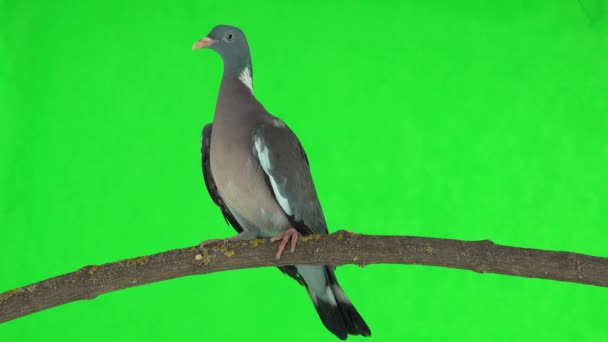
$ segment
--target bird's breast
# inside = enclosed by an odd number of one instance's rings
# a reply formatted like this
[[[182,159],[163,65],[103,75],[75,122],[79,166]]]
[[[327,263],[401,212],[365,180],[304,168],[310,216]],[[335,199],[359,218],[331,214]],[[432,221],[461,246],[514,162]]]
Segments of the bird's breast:
[[[266,181],[264,172],[254,154],[251,145],[251,139],[247,139],[245,134],[239,137],[233,133],[231,139],[225,138],[231,135],[222,134],[222,130],[217,130],[214,124],[210,148],[211,169],[219,194],[231,210],[236,210],[238,214],[254,226],[247,230],[256,230],[260,236],[271,236],[282,232],[289,228],[289,222],[283,211],[277,203]]]

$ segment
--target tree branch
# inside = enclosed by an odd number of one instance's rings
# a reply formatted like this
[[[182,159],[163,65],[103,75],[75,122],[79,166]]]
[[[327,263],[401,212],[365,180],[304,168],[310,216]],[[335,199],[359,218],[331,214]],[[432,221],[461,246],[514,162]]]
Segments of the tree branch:
[[[330,235],[315,235],[301,237],[296,253],[285,252],[280,260],[274,260],[277,244],[270,244],[267,239],[225,243],[219,242],[204,248],[193,247],[172,250],[156,254],[99,265],[87,266],[79,270],[6,292],[0,294],[0,323],[76,300],[92,299],[101,294],[122,289],[183,276],[254,267],[290,265],[294,264],[333,265],[356,264],[362,266],[369,264],[419,264],[472,270],[481,273],[490,273],[564,281],[608,287],[608,258],[595,257],[576,253],[538,250],[497,245],[488,240],[478,241],[466,241],[432,238],[397,236],[376,236],[355,234],[347,231],[339,231]]]

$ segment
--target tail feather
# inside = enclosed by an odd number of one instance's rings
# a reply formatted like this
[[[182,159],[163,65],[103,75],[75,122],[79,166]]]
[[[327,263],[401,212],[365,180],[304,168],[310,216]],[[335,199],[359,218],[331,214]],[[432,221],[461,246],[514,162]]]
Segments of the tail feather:
[[[322,321],[326,328],[342,340],[346,339],[349,334],[354,335],[371,336],[371,331],[363,319],[348,298],[338,283],[333,271],[329,267],[325,267],[326,278],[327,280],[323,292],[310,286],[307,287],[309,294]]]

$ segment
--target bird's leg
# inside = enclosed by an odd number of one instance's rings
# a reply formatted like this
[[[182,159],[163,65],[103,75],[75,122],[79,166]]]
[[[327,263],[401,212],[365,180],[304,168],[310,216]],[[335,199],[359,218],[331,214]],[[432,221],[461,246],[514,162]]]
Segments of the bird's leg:
[[[226,242],[238,241],[249,240],[255,238],[255,235],[250,233],[251,232],[244,231],[234,236],[229,238],[223,239],[213,239],[202,241],[199,245],[200,248],[203,248],[211,244],[219,242],[228,243]]]
[[[295,228],[291,228],[286,232],[278,235],[271,238],[269,242],[273,242],[281,240],[278,250],[276,254],[276,259],[279,260],[285,247],[291,238],[291,246],[290,251],[292,254],[295,250],[298,237],[298,233]]]

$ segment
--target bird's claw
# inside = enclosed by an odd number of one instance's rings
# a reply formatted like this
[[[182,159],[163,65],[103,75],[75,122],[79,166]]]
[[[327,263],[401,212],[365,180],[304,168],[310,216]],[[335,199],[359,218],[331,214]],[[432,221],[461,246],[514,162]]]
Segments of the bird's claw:
[[[281,242],[278,248],[275,258],[279,260],[286,246],[291,238],[291,242],[290,251],[292,254],[295,250],[298,237],[298,233],[295,228],[291,228],[286,232],[278,235],[271,238],[270,243],[281,240]]]

